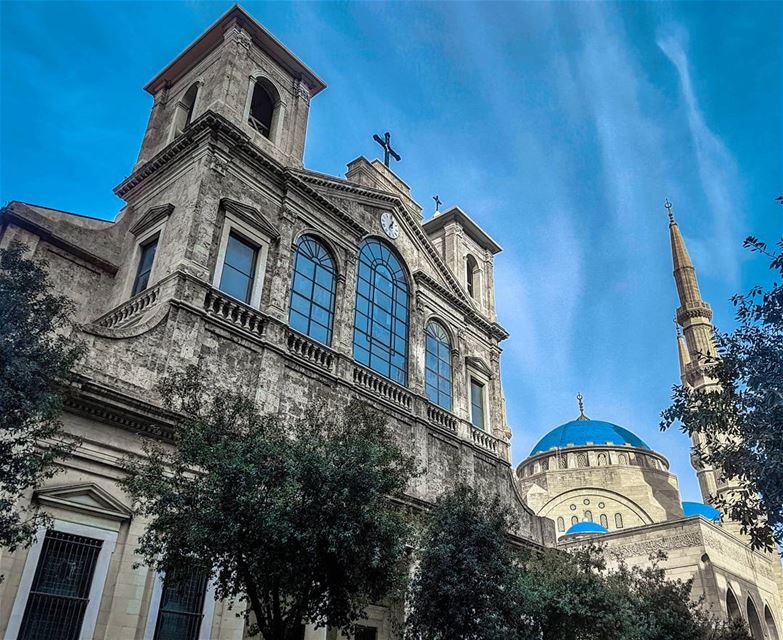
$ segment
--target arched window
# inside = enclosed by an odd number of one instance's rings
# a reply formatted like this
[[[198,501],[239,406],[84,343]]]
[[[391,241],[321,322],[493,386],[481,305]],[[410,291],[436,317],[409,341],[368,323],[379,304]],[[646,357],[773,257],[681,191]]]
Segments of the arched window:
[[[765,605],[764,611],[765,617],[765,621],[769,635],[770,640],[780,640],[776,625],[771,611],[768,605]]]
[[[624,527],[623,526],[623,519],[621,514],[617,513],[616,515],[615,513],[615,527],[619,529]]]
[[[174,125],[174,136],[178,135],[191,123],[194,108],[199,86],[198,83],[193,83],[188,89],[177,103],[175,108]]]
[[[566,455],[563,455],[559,457],[559,468],[562,469],[567,469],[568,467],[568,459]]]
[[[754,640],[765,640],[765,634],[762,628],[761,621],[753,601],[749,596],[747,599],[747,614],[748,626],[750,627],[751,635]]]
[[[407,384],[408,306],[408,285],[401,263],[386,245],[375,239],[364,241],[359,254],[354,333],[354,357],[360,363],[400,384]]]
[[[579,453],[577,457],[577,466],[580,467],[588,467],[589,465],[588,457],[586,453]]]
[[[334,261],[324,245],[313,237],[304,236],[298,240],[295,257],[289,316],[289,323],[292,328],[326,345],[331,343],[333,323],[335,291],[335,270]]]
[[[266,137],[271,139],[273,124],[275,113],[279,100],[277,93],[273,86],[266,80],[259,78],[254,83],[248,118],[248,123],[256,130]]]
[[[627,465],[628,463],[628,459],[626,454],[625,453],[621,453],[618,457],[618,463],[621,465]]]
[[[607,514],[600,514],[600,525],[608,529],[608,519],[606,515]]]
[[[576,516],[572,516],[571,520],[571,524],[572,526],[578,523],[578,517]]]
[[[542,471],[548,471],[549,469],[549,458],[543,458],[541,462],[541,467]]]
[[[466,285],[469,295],[475,299],[477,299],[479,285],[478,281],[479,277],[478,272],[478,265],[476,260],[472,255],[468,255],[466,261]]]
[[[426,329],[425,384],[427,397],[436,404],[448,410],[452,408],[452,383],[451,360],[451,346],[449,336],[444,327],[439,322],[430,321]]]
[[[743,620],[739,605],[733,592],[730,588],[729,590],[728,588],[726,597],[727,611],[730,619]]]
[[[597,458],[598,466],[607,466],[607,457],[606,453],[599,453]]]
[[[591,511],[587,510],[584,514],[584,520],[587,522],[593,522],[593,516]]]
[[[558,517],[557,520],[557,525],[558,531],[562,532],[565,531],[565,527],[564,518],[562,517]]]

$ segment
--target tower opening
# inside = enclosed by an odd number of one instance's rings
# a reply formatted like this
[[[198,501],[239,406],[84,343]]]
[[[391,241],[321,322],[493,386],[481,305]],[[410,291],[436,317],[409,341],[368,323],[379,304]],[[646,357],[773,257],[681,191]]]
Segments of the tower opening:
[[[266,137],[271,139],[273,118],[276,106],[278,101],[272,88],[268,86],[266,82],[261,79],[255,81],[248,118],[248,122],[253,128]]]

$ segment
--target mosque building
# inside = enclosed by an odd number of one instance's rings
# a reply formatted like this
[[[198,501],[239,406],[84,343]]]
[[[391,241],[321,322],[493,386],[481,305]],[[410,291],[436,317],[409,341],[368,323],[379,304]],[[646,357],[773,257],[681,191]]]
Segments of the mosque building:
[[[721,478],[720,470],[703,466],[693,454],[691,460],[699,481],[703,502],[681,502],[677,478],[670,470],[668,461],[629,429],[609,422],[586,417],[582,395],[578,395],[579,417],[547,432],[514,471],[524,501],[537,514],[555,521],[559,548],[568,549],[591,541],[606,545],[606,556],[610,565],[622,560],[631,565],[646,566],[655,553],[664,552],[667,558],[660,563],[670,577],[693,580],[693,598],[703,597],[714,612],[724,616],[741,617],[748,623],[754,639],[780,640],[780,613],[783,609],[783,574],[777,550],[768,553],[752,550],[734,522],[724,518],[709,502],[732,486]],[[706,355],[715,356],[711,308],[701,297],[695,270],[668,201],[674,274],[680,305],[676,313],[678,350],[682,383],[699,390],[715,384],[705,373]]]

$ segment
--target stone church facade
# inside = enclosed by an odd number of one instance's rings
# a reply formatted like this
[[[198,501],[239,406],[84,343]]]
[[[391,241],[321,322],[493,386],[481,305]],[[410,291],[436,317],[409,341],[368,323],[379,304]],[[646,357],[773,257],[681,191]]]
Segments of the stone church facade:
[[[298,415],[313,402],[335,409],[358,397],[384,413],[398,439],[425,472],[410,483],[404,498],[411,509],[424,509],[455,482],[468,482],[487,495],[499,493],[520,522],[514,536],[519,545],[550,546],[579,543],[558,531],[558,518],[571,517],[569,500],[551,501],[561,493],[616,504],[626,526],[604,537],[625,557],[643,563],[651,550],[667,545],[686,560],[671,569],[674,575],[705,575],[703,593],[725,598],[726,585],[776,614],[782,604],[773,561],[751,552],[731,533],[702,517],[683,515],[676,481],[664,457],[639,445],[592,443],[572,452],[573,475],[550,466],[548,448],[538,451],[513,474],[500,366],[501,343],[509,336],[496,319],[493,262],[501,247],[458,206],[425,220],[407,185],[381,162],[359,157],[348,164],[345,178],[305,170],[303,156],[310,104],[326,84],[242,9],[235,5],[145,87],[154,102],[136,164],[114,192],[127,203],[112,223],[21,202],[8,204],[0,219],[0,247],[22,240],[34,258],[48,261],[55,284],[77,303],[78,337],[88,344],[62,417],[66,429],[80,436],[82,445],[63,463],[63,471],[25,497],[52,515],[55,525],[29,548],[0,554],[0,636],[10,639],[51,637],[51,628],[70,625],[69,638],[111,640],[165,640],[170,627],[184,624],[187,639],[241,640],[245,622],[223,602],[213,600],[210,584],[193,582],[182,602],[166,590],[159,575],[137,563],[136,540],[146,527],[118,485],[121,458],[141,451],[142,438],[172,430],[171,417],[162,409],[155,386],[164,374],[201,362],[216,387],[243,391],[265,411]],[[381,603],[372,607],[356,640],[391,640],[399,612]],[[649,462],[619,471],[612,481],[590,476],[603,461],[620,463],[624,456]],[[588,496],[583,489],[613,482],[629,487],[624,497],[608,491]],[[335,632],[308,628],[305,640],[336,639]],[[62,584],[44,584],[46,574]]]
[[[201,362],[215,386],[244,391],[265,411],[298,415],[312,402],[336,408],[357,397],[383,411],[400,442],[426,472],[411,482],[405,495],[410,509],[422,509],[459,480],[490,494],[498,492],[519,517],[518,543],[551,546],[556,541],[551,521],[537,516],[520,499],[510,466],[509,437],[500,372],[501,343],[508,335],[494,315],[493,260],[501,248],[457,206],[426,222],[407,185],[382,163],[360,157],[349,163],[344,179],[303,169],[304,144],[310,103],[326,85],[248,14],[235,5],[145,87],[155,100],[138,159],[131,173],[114,191],[126,204],[112,223],[14,201],[1,218],[0,247],[22,240],[35,258],[48,261],[55,285],[76,302],[80,337],[88,347],[62,418],[66,428],[83,440],[57,476],[27,496],[54,517],[54,530],[39,535],[35,545],[0,558],[0,635],[6,638],[49,638],[55,626],[71,625],[73,638],[165,640],[167,628],[189,615],[188,638],[238,640],[244,635],[244,621],[210,596],[210,585],[193,584],[185,613],[176,609],[160,578],[147,567],[134,568],[136,542],[146,523],[131,514],[129,499],[117,486],[121,458],[140,451],[141,435],[171,429],[171,419],[161,408],[155,385],[164,374]],[[371,607],[361,639],[391,639],[395,612],[381,605]],[[57,600],[44,578],[67,558],[80,584],[55,584],[66,600]],[[327,638],[326,630],[307,629],[306,639]]]

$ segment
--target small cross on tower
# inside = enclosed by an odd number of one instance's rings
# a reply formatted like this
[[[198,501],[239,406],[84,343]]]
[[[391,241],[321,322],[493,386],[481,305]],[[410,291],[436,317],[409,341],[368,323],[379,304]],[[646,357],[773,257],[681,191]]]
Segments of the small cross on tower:
[[[436,207],[435,212],[436,214],[439,213],[440,206],[442,202],[439,197],[439,195],[435,195],[434,194],[433,199],[435,202]]]
[[[401,157],[391,146],[390,140],[391,136],[387,131],[382,139],[378,134],[373,135],[373,139],[384,149],[384,165],[388,168],[390,165],[390,156],[399,162]]]

